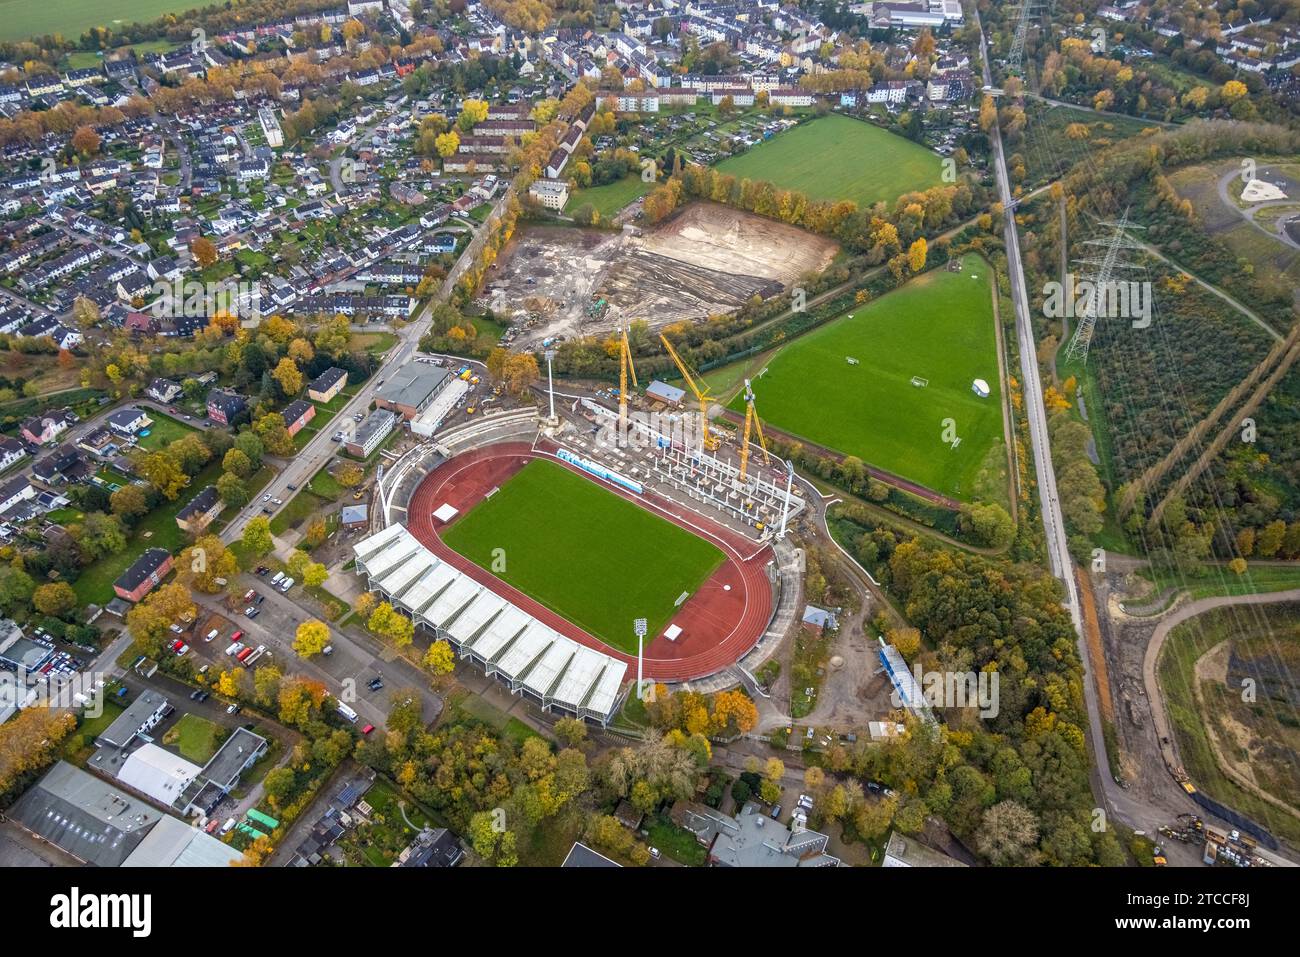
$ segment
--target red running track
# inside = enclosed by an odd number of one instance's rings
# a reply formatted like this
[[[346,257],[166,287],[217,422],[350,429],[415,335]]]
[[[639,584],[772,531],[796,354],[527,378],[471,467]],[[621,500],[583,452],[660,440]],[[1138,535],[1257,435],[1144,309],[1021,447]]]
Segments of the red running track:
[[[636,657],[615,649],[443,544],[437,529],[444,524],[433,518],[433,512],[445,502],[459,510],[455,521],[534,458],[546,458],[717,545],[726,556],[722,565],[682,606],[670,621],[683,629],[674,642],[658,634],[645,649],[644,677],[664,681],[684,681],[708,676],[732,664],[751,649],[766,628],[772,612],[772,590],[765,569],[772,556],[771,548],[761,547],[743,535],[653,495],[639,496],[606,483],[554,457],[546,446],[533,447],[527,443],[510,441],[475,450],[446,461],[420,482],[408,505],[407,528],[437,556],[563,635],[630,664],[629,677],[635,677]]]

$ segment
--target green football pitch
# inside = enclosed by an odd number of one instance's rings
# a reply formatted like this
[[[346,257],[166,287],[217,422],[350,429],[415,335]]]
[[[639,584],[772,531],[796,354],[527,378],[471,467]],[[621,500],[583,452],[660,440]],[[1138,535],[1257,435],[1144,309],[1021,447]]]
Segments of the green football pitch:
[[[960,273],[938,268],[780,348],[753,382],[757,411],[764,422],[811,442],[842,452],[956,499],[968,499],[989,453],[1002,439],[1000,380],[988,264],[976,254],[964,256]],[[975,378],[986,380],[991,391],[984,399],[971,390]],[[743,412],[743,397],[737,395],[730,407]],[[954,448],[947,439],[954,435],[961,440]],[[953,425],[945,437],[946,419]]]
[[[892,202],[904,193],[941,184],[942,158],[919,144],[860,120],[834,113],[799,125],[718,164],[716,168],[723,173],[771,182],[780,188],[798,190],[814,200],[852,200],[862,207],[881,201]]]
[[[635,654],[634,617],[646,617],[651,639],[666,629],[681,594],[695,591],[725,559],[719,548],[553,462],[535,459],[443,532],[444,543],[614,648]],[[495,549],[503,549],[505,570],[493,569]]]
[[[70,0],[54,2],[36,0],[0,0],[0,42],[59,33],[67,39],[74,40],[92,26],[104,26],[114,29],[122,25],[150,22],[167,13],[187,11],[205,6],[203,0]]]

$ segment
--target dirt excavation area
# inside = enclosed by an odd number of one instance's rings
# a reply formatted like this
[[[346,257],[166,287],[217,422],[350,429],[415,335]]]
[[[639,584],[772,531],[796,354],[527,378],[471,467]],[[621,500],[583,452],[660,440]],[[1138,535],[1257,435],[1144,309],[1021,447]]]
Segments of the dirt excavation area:
[[[512,345],[531,348],[544,339],[601,334],[612,330],[625,320],[646,320],[653,328],[681,320],[696,320],[735,309],[756,294],[768,298],[795,284],[801,276],[823,270],[839,249],[834,242],[786,225],[712,203],[693,203],[668,222],[644,231],[629,227],[620,233],[558,226],[526,226],[505,249],[485,284],[482,303],[513,324]]]

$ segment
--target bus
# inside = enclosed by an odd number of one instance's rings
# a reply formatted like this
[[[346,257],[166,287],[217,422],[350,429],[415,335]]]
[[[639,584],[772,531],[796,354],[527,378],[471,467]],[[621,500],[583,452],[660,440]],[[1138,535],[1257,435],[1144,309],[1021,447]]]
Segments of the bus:
[[[340,702],[337,707],[338,713],[351,723],[356,724],[360,716],[356,712],[345,704]]]

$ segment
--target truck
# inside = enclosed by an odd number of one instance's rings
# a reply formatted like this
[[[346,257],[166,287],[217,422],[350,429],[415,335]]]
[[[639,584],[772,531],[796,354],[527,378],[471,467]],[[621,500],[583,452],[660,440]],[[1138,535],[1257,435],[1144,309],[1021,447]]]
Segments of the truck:
[[[355,724],[359,719],[359,715],[355,711],[345,704],[341,702],[337,706],[337,712],[344,718],[351,723]]]
[[[254,649],[250,646],[243,649],[236,654],[236,660],[242,663],[246,663],[250,656],[254,653]]]
[[[259,645],[255,651],[246,658],[242,659],[242,664],[247,668],[251,668],[254,663],[260,658],[266,654],[266,645]]]

